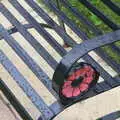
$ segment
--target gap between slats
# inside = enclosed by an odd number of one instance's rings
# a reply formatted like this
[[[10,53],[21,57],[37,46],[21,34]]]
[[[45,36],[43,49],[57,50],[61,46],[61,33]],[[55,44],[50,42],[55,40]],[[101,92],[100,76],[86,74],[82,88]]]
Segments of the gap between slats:
[[[0,76],[9,88],[19,101],[24,107],[27,111],[32,117],[34,120],[37,120],[38,118],[41,114],[38,110],[26,95],[23,91],[17,84],[5,69],[0,63]]]

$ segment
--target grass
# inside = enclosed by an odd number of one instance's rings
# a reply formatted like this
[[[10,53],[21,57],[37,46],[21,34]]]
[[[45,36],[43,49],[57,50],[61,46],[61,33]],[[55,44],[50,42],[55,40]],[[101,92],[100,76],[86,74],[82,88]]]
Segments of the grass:
[[[112,31],[111,28],[110,28],[102,21],[96,16],[92,13],[77,0],[68,0],[70,4],[83,14],[84,14],[86,18],[90,21],[99,29],[103,31],[103,33],[107,33]],[[90,0],[93,5],[95,6],[106,15],[114,22],[118,25],[120,26],[120,16],[119,16],[116,14],[104,4],[100,1],[102,0]],[[79,28],[86,33],[87,33],[88,37],[91,38],[95,37],[95,35],[92,31],[88,30],[88,27],[84,24],[76,17],[74,15],[72,12],[61,4],[62,7],[61,8],[64,13],[69,17],[69,19],[76,23]],[[102,47],[103,51],[104,49],[105,51],[111,58],[111,59],[115,60],[119,65],[120,63],[120,55],[116,54],[118,53],[113,52],[111,47],[109,46],[105,46],[107,47]],[[114,3],[120,7],[120,0],[112,0]],[[120,42],[116,42],[115,45],[119,47],[120,47]],[[43,3],[43,0],[37,0],[41,3]]]

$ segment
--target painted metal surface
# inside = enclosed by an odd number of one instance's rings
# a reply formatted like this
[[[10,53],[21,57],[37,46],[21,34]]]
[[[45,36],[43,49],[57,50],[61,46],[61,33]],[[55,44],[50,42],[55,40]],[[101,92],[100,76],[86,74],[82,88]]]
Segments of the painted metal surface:
[[[17,54],[27,65],[52,94],[59,100],[48,107],[42,98],[37,95],[36,91],[27,83],[25,78],[19,72],[7,57],[4,52],[5,51],[0,51],[0,59],[1,63],[11,75],[18,84],[24,90],[27,95],[35,105],[42,112],[42,116],[38,120],[49,120],[51,119],[63,110],[69,106],[64,106],[60,103],[58,95],[52,87],[52,83],[50,79],[34,61],[14,39],[9,35],[16,32],[20,32],[23,36],[34,48],[47,62],[55,71],[53,79],[53,86],[55,82],[55,80],[63,82],[67,74],[72,66],[78,59],[82,57],[85,61],[95,67],[97,71],[99,71],[104,80],[104,82],[99,83],[85,96],[81,99],[83,100],[101,93],[111,89],[116,86],[120,85],[120,76],[113,77],[106,71],[89,55],[87,53],[92,50],[99,47],[116,41],[120,39],[120,30],[117,31],[116,30],[120,28],[107,17],[99,11],[92,5],[86,0],[78,0],[81,2],[87,7],[90,6],[90,11],[96,10],[96,12],[92,12],[95,14],[106,23],[109,27],[113,29],[115,32],[104,35],[102,35],[103,33],[83,15],[70,5],[67,0],[60,0],[61,3],[72,11],[75,16],[79,18],[82,22],[84,24],[88,27],[88,29],[93,31],[97,37],[90,40],[85,32],[78,28],[76,24],[68,18],[66,14],[59,10],[52,0],[44,0],[45,4],[53,10],[59,18],[73,30],[79,37],[83,39],[84,42],[78,46],[76,43],[63,29],[63,28],[58,25],[51,17],[40,8],[34,0],[25,0],[36,12],[40,16],[46,21],[48,25],[54,29],[68,45],[74,48],[66,55],[66,50],[59,44],[56,41],[42,26],[42,25],[37,22],[16,0],[8,0],[20,13],[30,24],[26,25],[22,25],[8,10],[1,2],[0,5],[0,10],[5,17],[13,24],[14,28],[10,31],[5,30],[1,25],[0,28],[0,39],[4,39],[12,48]],[[28,28],[35,28],[58,53],[62,56],[64,56],[62,61],[58,64],[52,56],[40,45],[32,35],[27,32]],[[107,54],[100,49],[94,51],[99,54],[113,69],[119,73],[120,67],[116,62],[110,59]],[[102,1],[109,6],[114,12],[118,13],[119,8],[112,8],[110,4],[114,3],[105,2],[104,0]],[[120,48],[112,44],[111,46],[113,51],[120,52]],[[58,88],[59,90],[59,85],[55,86],[58,92]]]

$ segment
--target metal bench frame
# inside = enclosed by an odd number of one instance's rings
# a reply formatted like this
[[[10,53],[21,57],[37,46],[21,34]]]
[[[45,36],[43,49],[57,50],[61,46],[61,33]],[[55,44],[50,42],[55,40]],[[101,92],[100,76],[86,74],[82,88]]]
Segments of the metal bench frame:
[[[113,50],[119,53],[120,48],[114,44],[110,44],[119,40],[120,40],[120,27],[113,22],[96,8],[87,0],[78,0],[83,4],[92,12],[97,16],[107,25],[114,31],[114,32],[103,35],[103,32],[96,27],[83,15],[70,5],[67,0],[57,0],[57,5],[51,0],[44,0],[44,3],[55,12],[59,19],[61,26],[56,23],[32,0],[25,0],[36,12],[40,16],[48,23],[46,24],[39,23],[15,0],[9,0],[12,4],[30,24],[23,25],[10,13],[4,5],[0,3],[0,12],[14,25],[12,29],[7,30],[2,26],[0,24],[0,39],[4,38],[5,40],[12,48],[17,54],[41,81],[46,87],[54,96],[58,101],[54,103],[50,106],[47,106],[44,101],[29,84],[23,76],[19,72],[16,68],[7,57],[4,52],[0,50],[0,62],[23,90],[35,105],[41,112],[43,116],[40,116],[39,120],[49,120],[56,116],[59,113],[69,106],[64,106],[60,103],[58,94],[52,87],[52,83],[49,78],[28,54],[24,50],[14,39],[10,34],[12,34],[16,32],[20,32],[24,37],[33,47],[46,61],[55,71],[53,78],[53,82],[56,79],[60,80],[64,80],[66,76],[70,69],[73,65],[78,59],[83,58],[86,62],[90,64],[98,70],[101,74],[105,81],[97,84],[93,89],[86,94],[82,99],[83,100],[101,93],[111,89],[120,85],[120,79],[119,75],[114,78],[109,74],[89,55],[87,53],[93,50],[104,60],[117,72],[120,73],[120,68],[119,64],[112,60],[110,58],[100,47],[109,44]],[[27,32],[27,29],[34,27],[45,39],[61,56],[64,56],[59,65],[54,58],[42,47],[32,35]],[[0,88],[17,111],[23,119],[28,120],[32,120],[31,116],[26,111],[23,106],[19,103],[11,91],[6,86],[4,82],[0,78]],[[79,18],[82,23],[87,25],[89,29],[95,33],[96,37],[91,40],[82,30],[77,27],[77,25],[72,22],[60,9],[60,5],[61,3],[73,12],[75,16]],[[66,44],[73,48],[69,53],[59,44],[56,41],[44,28],[45,27],[55,30],[63,39]],[[78,45],[65,31],[64,23],[68,25],[84,42]],[[120,8],[114,4],[111,0],[105,1],[107,0],[102,0],[105,4],[117,14],[119,15],[120,11]],[[59,89],[57,85],[55,86]]]

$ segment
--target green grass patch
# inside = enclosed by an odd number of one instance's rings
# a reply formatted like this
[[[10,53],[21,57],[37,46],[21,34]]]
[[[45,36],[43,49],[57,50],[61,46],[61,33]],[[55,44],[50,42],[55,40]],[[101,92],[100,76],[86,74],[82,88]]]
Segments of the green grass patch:
[[[115,52],[113,52],[111,47],[110,46],[106,46],[101,48],[106,51],[109,56],[119,64],[120,64],[120,56]]]
[[[95,15],[82,4],[78,1],[80,0],[68,0],[69,4],[71,4],[72,7],[74,7],[80,12],[90,21],[99,29],[105,34],[105,33],[112,32],[111,28],[109,27]],[[79,28],[80,29],[85,32],[88,36],[90,38],[96,37],[95,36],[95,34],[91,31],[89,30],[87,26],[76,17],[75,16],[70,10],[63,5],[61,3],[61,10],[67,15],[69,19],[73,21]],[[104,4],[103,4],[101,0],[90,0],[91,3],[97,8],[101,11],[107,16],[115,23],[118,25],[120,25],[120,16],[119,16],[116,14]],[[118,63],[120,64],[120,54],[118,55],[117,53],[113,52],[110,46],[107,46],[102,48],[106,53],[114,60]],[[112,0],[114,3],[120,7],[120,0]],[[120,42],[116,42],[115,45],[119,47],[120,47]],[[44,4],[43,0],[38,0],[39,2]],[[54,0],[55,3],[56,0]]]

